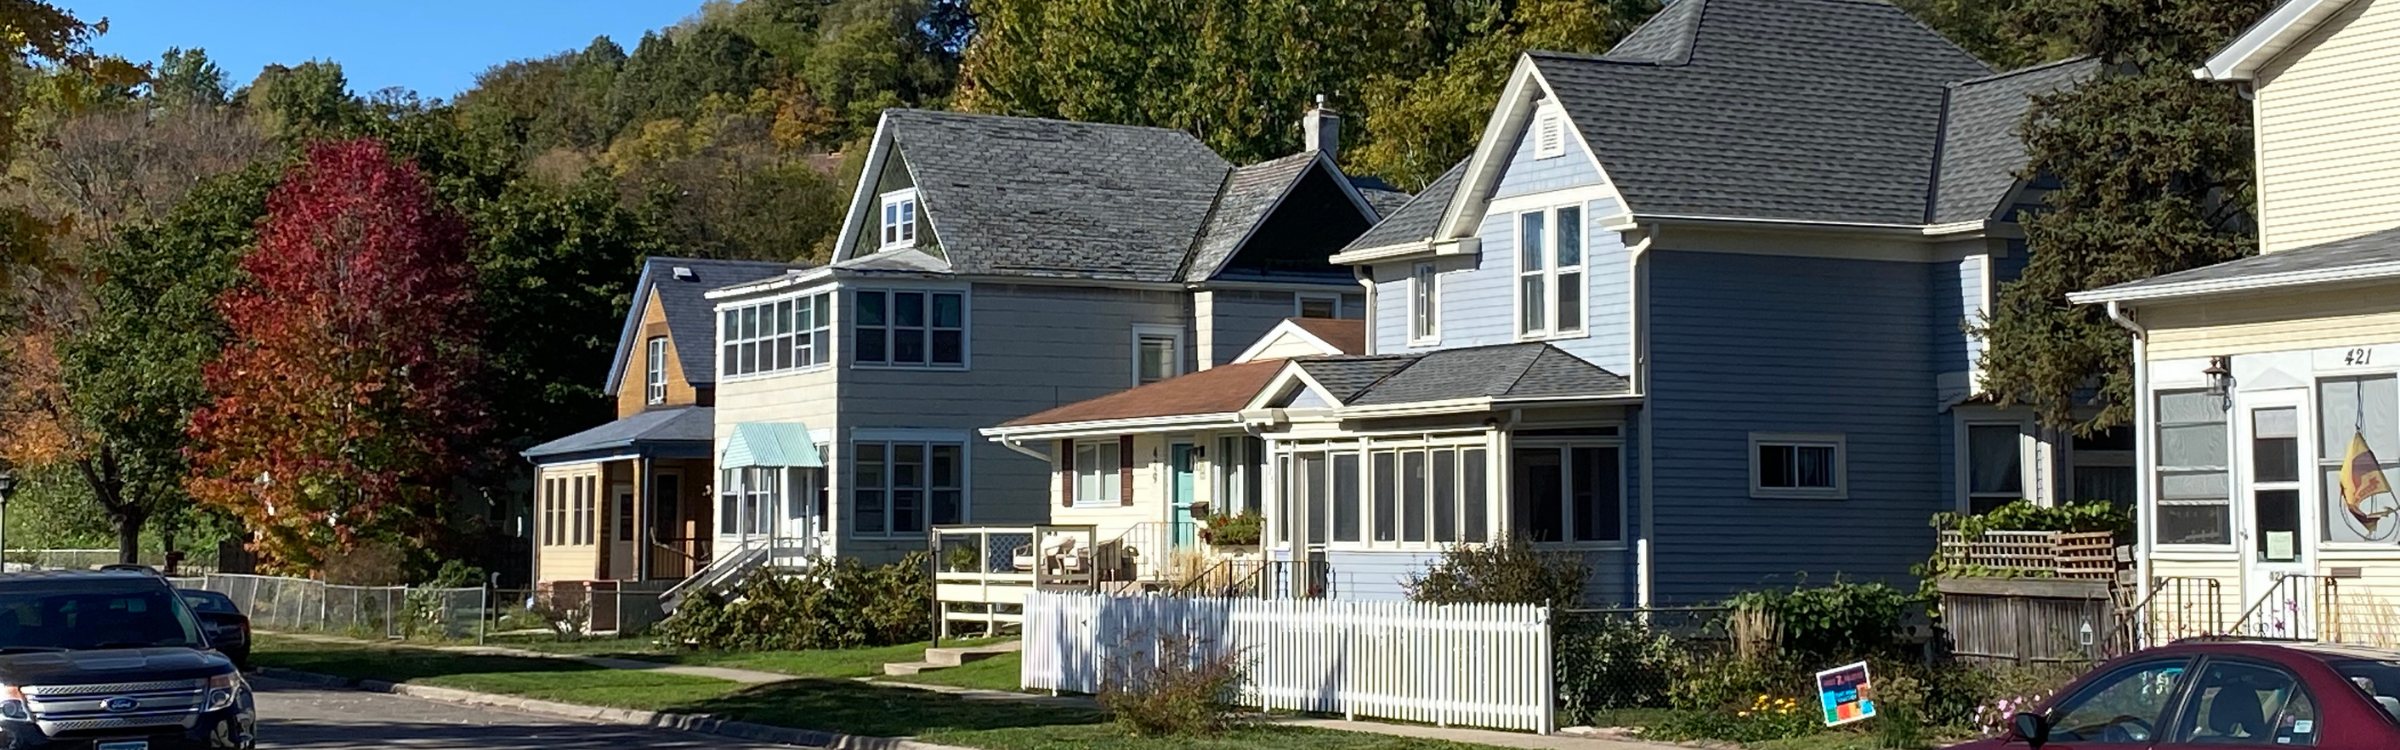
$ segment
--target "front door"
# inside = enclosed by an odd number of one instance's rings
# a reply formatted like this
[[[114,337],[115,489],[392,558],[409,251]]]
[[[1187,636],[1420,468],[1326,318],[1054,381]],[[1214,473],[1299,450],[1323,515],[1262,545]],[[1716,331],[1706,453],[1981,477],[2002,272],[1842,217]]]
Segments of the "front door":
[[[1195,546],[1197,534],[1197,523],[1192,510],[1195,502],[1194,461],[1194,445],[1187,443],[1175,443],[1170,446],[1170,522],[1171,546],[1178,551]]]
[[[2317,600],[2313,578],[2284,579],[2311,572],[2315,542],[2306,532],[2314,514],[2301,457],[2312,454],[2307,448],[2309,429],[2303,390],[2245,394],[2236,433],[2240,440],[2240,493],[2237,498],[2241,534],[2236,537],[2246,562],[2244,635],[2274,638],[2314,638]]]
[[[633,482],[616,482],[611,485],[610,503],[605,515],[608,520],[603,526],[610,548],[609,568],[611,578],[621,580],[632,579],[638,576],[635,512],[636,497]]]
[[[649,518],[650,526],[641,542],[645,554],[652,556],[651,575],[657,579],[674,579],[688,576],[692,571],[681,532],[684,516],[681,505],[683,495],[680,472],[661,472],[652,474]]]

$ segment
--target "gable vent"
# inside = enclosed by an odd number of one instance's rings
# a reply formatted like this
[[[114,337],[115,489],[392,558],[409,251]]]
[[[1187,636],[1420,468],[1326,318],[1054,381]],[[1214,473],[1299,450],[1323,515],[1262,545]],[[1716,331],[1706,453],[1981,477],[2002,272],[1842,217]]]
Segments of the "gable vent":
[[[697,276],[693,269],[689,267],[674,267],[672,272],[675,279],[682,281],[693,281],[697,280]]]
[[[1554,105],[1544,104],[1539,109],[1536,116],[1534,137],[1536,158],[1551,158],[1561,156],[1565,153],[1564,132],[1564,118]]]

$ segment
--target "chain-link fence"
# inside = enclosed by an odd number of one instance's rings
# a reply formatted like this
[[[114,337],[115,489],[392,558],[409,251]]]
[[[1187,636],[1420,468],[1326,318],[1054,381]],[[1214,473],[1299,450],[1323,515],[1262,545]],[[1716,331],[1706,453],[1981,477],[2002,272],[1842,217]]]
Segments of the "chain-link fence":
[[[113,549],[8,549],[3,556],[10,570],[88,570],[120,562],[118,550]],[[173,571],[182,575],[206,575],[220,570],[218,550],[212,549],[184,550]],[[150,550],[137,553],[137,562],[163,571],[169,569],[166,555],[163,551]]]
[[[1663,607],[1657,608],[1555,609],[1552,624],[1555,673],[1565,721],[1583,720],[1600,713],[1626,709],[1667,707],[1671,688],[1686,667],[1729,652],[1734,648],[1728,620],[1729,610],[1722,607]]]
[[[498,589],[493,592],[493,604],[497,608],[492,633],[517,636],[541,634],[581,636],[603,634],[632,635],[646,632],[666,618],[660,595],[675,582],[671,581],[649,582],[603,582],[597,585],[568,582],[537,589]]]
[[[363,638],[464,641],[481,642],[489,631],[488,619],[494,614],[485,588],[445,588],[342,586],[306,579],[246,575],[210,574],[191,586],[190,579],[180,579],[177,585],[219,592],[233,600],[250,619],[254,628],[265,631],[332,634]]]

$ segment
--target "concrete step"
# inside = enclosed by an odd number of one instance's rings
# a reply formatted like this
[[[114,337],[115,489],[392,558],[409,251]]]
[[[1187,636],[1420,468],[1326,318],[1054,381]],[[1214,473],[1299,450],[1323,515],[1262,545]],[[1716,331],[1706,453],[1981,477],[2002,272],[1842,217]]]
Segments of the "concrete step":
[[[1004,654],[1021,651],[1022,641],[1008,641],[980,646],[927,648],[925,660],[916,662],[886,663],[883,668],[886,676],[901,676],[962,666],[967,663],[985,660]]]

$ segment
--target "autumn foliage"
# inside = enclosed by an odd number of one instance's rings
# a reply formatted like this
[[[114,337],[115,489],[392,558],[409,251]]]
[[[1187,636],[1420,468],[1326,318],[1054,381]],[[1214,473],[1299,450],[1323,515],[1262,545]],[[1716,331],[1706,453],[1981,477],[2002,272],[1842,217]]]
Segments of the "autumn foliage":
[[[219,300],[234,340],[204,372],[209,401],[191,420],[192,497],[231,513],[259,534],[253,545],[264,563],[287,572],[313,572],[332,556],[368,542],[398,542],[422,551],[442,532],[442,508],[486,417],[472,390],[479,359],[473,289],[463,222],[436,199],[415,166],[395,161],[378,141],[364,139],[315,145],[271,196],[257,247],[241,264],[247,279]]]

